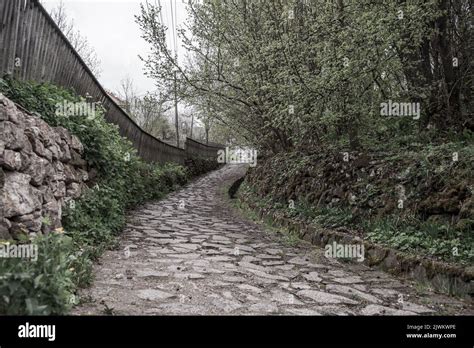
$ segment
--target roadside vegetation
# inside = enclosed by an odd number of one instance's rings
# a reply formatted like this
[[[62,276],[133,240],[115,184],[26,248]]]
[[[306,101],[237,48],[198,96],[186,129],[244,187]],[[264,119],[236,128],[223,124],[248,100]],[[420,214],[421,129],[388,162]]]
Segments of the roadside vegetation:
[[[214,122],[232,128],[237,144],[248,144],[258,149],[258,166],[249,170],[245,184],[256,198],[325,227],[349,229],[360,236],[402,250],[465,265],[472,264],[474,209],[473,193],[474,181],[474,120],[472,116],[472,85],[473,79],[471,5],[467,0],[398,1],[323,0],[305,1],[210,1],[190,3],[188,30],[179,32],[181,40],[194,54],[189,63],[181,64],[167,47],[165,29],[159,20],[160,8],[156,6],[143,6],[137,21],[152,52],[144,59],[149,74],[161,82],[164,89],[172,87],[168,83],[176,72],[181,82],[178,92],[185,100],[203,100]]]
[[[92,279],[92,264],[104,250],[115,245],[116,239],[124,224],[126,211],[148,200],[161,198],[169,192],[186,183],[189,177],[188,170],[184,167],[172,164],[162,165],[145,163],[139,158],[129,142],[120,135],[116,126],[106,122],[100,107],[93,115],[75,116],[66,116],[56,113],[56,105],[65,101],[76,102],[83,100],[73,93],[49,84],[26,83],[13,80],[0,80],[0,92],[26,109],[35,113],[51,125],[64,127],[77,136],[84,146],[84,158],[95,175],[88,183],[89,188],[73,204],[65,204],[62,221],[63,229],[47,235],[36,237],[34,241],[38,246],[38,260],[34,262],[28,260],[0,258],[0,313],[37,315],[64,314],[78,301],[74,294],[78,288],[88,285]],[[19,243],[28,241],[3,241],[7,243]]]
[[[312,222],[324,228],[340,229],[368,240],[414,254],[465,265],[472,265],[474,261],[473,249],[474,243],[474,205],[473,184],[474,146],[470,140],[457,140],[445,144],[420,146],[410,151],[392,149],[391,153],[374,151],[362,153],[348,153],[347,162],[343,158],[346,154],[337,152],[319,153],[307,155],[299,153],[283,153],[260,161],[258,167],[249,169],[243,191],[253,195],[266,206],[282,211],[287,216]]]

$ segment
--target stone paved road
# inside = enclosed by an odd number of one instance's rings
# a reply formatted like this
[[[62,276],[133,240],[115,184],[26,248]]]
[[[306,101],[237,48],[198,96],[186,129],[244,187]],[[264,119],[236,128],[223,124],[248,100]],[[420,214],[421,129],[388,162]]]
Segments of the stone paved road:
[[[92,287],[83,291],[81,297],[84,303],[74,309],[73,314],[155,315],[160,314],[191,315],[195,314],[218,315],[288,314],[293,315],[361,315],[460,314],[473,313],[471,304],[448,297],[419,291],[412,284],[356,263],[344,263],[324,257],[324,250],[310,245],[303,241],[296,246],[285,243],[278,234],[245,219],[229,208],[229,203],[222,193],[224,187],[240,176],[246,168],[239,166],[227,166],[195,181],[161,201],[148,204],[131,213],[118,249],[106,252],[94,271],[96,279]]]

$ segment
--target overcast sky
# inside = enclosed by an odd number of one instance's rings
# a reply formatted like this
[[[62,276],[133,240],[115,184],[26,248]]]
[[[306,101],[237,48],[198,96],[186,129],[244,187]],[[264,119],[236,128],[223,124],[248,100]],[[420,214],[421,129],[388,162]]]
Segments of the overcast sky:
[[[143,64],[138,57],[138,55],[146,56],[148,49],[148,45],[141,37],[141,32],[133,17],[139,14],[140,10],[139,4],[146,0],[63,0],[69,18],[74,20],[75,26],[83,36],[86,36],[92,47],[94,47],[101,62],[102,73],[99,80],[104,87],[112,91],[118,91],[120,84],[120,80],[129,75],[134,81],[135,86],[139,94],[143,94],[147,91],[156,90],[153,80],[149,79],[144,75]],[[161,0],[163,8],[163,20],[171,29],[171,1],[177,9],[177,20],[179,27],[186,18],[185,4],[180,0]],[[59,0],[42,0],[46,10],[50,10],[58,5]],[[154,3],[155,0],[148,0]],[[171,35],[171,30],[167,33]]]

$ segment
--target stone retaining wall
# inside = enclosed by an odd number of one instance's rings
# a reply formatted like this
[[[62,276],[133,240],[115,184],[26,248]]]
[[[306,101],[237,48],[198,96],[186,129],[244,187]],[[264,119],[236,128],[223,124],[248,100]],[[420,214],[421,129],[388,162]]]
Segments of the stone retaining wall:
[[[462,267],[418,256],[415,256],[363,240],[358,237],[347,233],[319,228],[304,221],[295,220],[281,215],[277,211],[263,208],[258,206],[250,195],[239,194],[239,198],[244,202],[262,218],[269,218],[276,224],[298,233],[299,237],[315,245],[323,247],[334,242],[341,244],[358,244],[363,243],[365,251],[365,258],[364,263],[390,273],[416,280],[426,286],[430,287],[439,292],[470,298],[474,293],[474,267]]]
[[[82,158],[83,146],[77,137],[70,134],[64,127],[52,127],[40,118],[25,111],[16,106],[11,100],[0,94],[0,177],[2,192],[0,211],[0,239],[18,238],[22,234],[48,233],[50,231],[61,227],[61,219],[62,207],[68,200],[79,197],[89,176],[87,170],[87,162]]]

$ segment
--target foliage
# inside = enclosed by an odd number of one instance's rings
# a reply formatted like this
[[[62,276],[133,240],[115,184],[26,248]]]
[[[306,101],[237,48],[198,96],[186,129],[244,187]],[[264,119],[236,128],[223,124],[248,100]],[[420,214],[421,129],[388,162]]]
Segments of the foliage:
[[[469,114],[471,104],[472,62],[469,58],[472,47],[471,7],[467,0],[453,2],[445,0],[415,1],[318,0],[246,1],[205,0],[189,2],[186,30],[178,30],[184,47],[190,54],[186,64],[181,64],[166,44],[166,29],[160,21],[161,8],[150,3],[143,5],[137,20],[144,39],[150,44],[151,52],[145,59],[147,73],[165,90],[172,88],[171,81],[176,70],[180,82],[178,88],[181,97],[201,106],[205,115],[216,119],[264,151],[277,152],[296,148],[306,152],[335,143],[353,149],[370,144],[382,145],[389,139],[410,136],[420,140],[440,137],[449,132],[460,134],[474,126]],[[389,101],[421,103],[421,118],[381,116],[380,105]]]
[[[452,227],[448,224],[441,224],[428,221],[423,221],[415,217],[401,218],[395,214],[388,216],[366,219],[354,214],[348,209],[333,207],[315,207],[303,200],[296,202],[292,208],[287,205],[267,197],[259,198],[254,188],[246,183],[241,188],[243,195],[252,200],[261,208],[280,213],[289,218],[303,220],[321,228],[340,229],[359,235],[370,241],[382,244],[403,251],[436,259],[465,265],[474,262],[472,248],[474,241],[471,231]]]
[[[170,90],[173,74],[179,75],[178,93],[181,97],[199,105],[206,117],[230,129],[241,138],[259,149],[259,158],[271,157],[269,166],[259,159],[259,166],[248,177],[260,198],[270,197],[286,207],[289,200],[308,201],[309,205],[301,214],[311,216],[319,222],[331,226],[355,224],[376,212],[387,217],[397,210],[396,189],[405,186],[407,197],[404,214],[414,213],[419,220],[406,222],[398,236],[392,235],[392,228],[375,228],[372,235],[393,245],[415,250],[418,242],[423,250],[432,250],[435,256],[448,257],[448,246],[456,244],[457,235],[428,232],[434,229],[444,230],[444,222],[436,222],[433,228],[430,218],[453,217],[457,225],[446,224],[469,241],[469,229],[472,224],[469,188],[472,184],[472,139],[473,129],[471,88],[473,80],[471,6],[469,1],[361,0],[319,0],[245,1],[206,0],[189,2],[186,29],[178,31],[184,47],[190,54],[186,63],[181,63],[168,47],[166,41],[166,28],[160,20],[161,8],[151,4],[143,5],[136,20],[152,51],[144,60],[147,72],[164,90]],[[397,116],[383,116],[382,107],[392,101],[420,108]],[[363,171],[355,164],[342,162],[340,153],[347,152],[366,155],[368,159]],[[382,174],[372,174],[371,169],[380,169]],[[355,197],[356,202],[348,202],[346,197]],[[450,159],[455,152],[460,161]],[[460,209],[458,216],[449,215]],[[463,204],[461,209],[451,208]]]
[[[389,217],[370,222],[366,227],[368,240],[387,245],[403,251],[408,251],[414,253],[421,253],[428,257],[440,258],[446,261],[468,264],[474,262],[474,258],[472,254],[472,245],[474,245],[474,240],[472,234],[453,228],[448,225],[442,225],[415,219],[409,221]]]
[[[72,238],[54,234],[50,234],[46,236],[39,236],[30,242],[38,246],[38,257],[36,261],[31,260],[8,258],[0,258],[0,267],[2,271],[0,275],[0,312],[9,315],[47,315],[61,313],[70,308],[74,303],[74,280],[76,271],[74,267],[77,263],[86,262],[81,260],[81,256],[76,254],[72,245]]]
[[[124,225],[126,209],[131,208],[147,200],[160,198],[188,180],[188,170],[175,164],[160,165],[145,163],[137,155],[130,142],[121,137],[116,126],[106,122],[103,116],[103,109],[99,106],[94,113],[81,116],[70,116],[57,112],[57,105],[66,102],[80,102],[85,100],[76,96],[71,92],[49,84],[29,83],[0,79],[0,92],[32,112],[36,113],[52,126],[63,126],[78,137],[84,146],[84,156],[89,166],[98,173],[91,185],[73,204],[66,204],[63,215],[64,238],[50,236],[38,239],[41,258],[35,263],[6,259],[2,261],[2,280],[0,284],[0,312],[11,314],[63,314],[72,306],[71,297],[77,287],[90,283],[92,262],[108,247],[114,245],[115,237]]]

